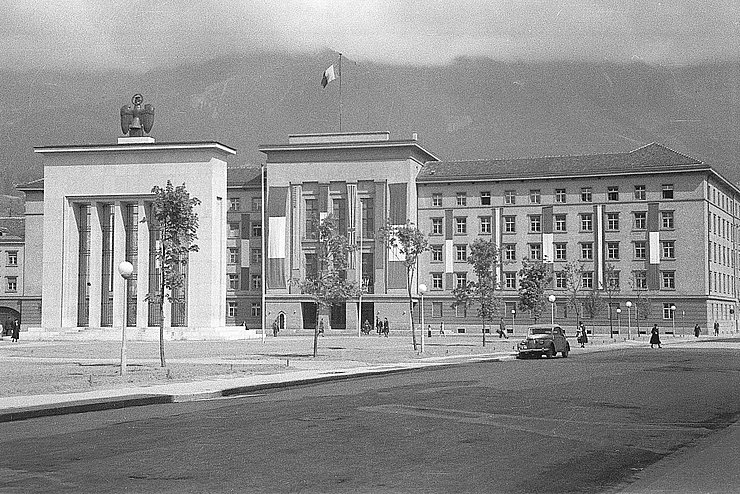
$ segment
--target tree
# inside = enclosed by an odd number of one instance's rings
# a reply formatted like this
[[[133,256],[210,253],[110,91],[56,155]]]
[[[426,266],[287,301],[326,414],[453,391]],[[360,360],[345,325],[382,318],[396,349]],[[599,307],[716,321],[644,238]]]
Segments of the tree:
[[[359,294],[359,289],[356,283],[346,279],[346,271],[348,264],[349,254],[354,250],[354,246],[350,245],[346,237],[337,231],[337,226],[331,214],[319,223],[317,230],[316,255],[315,255],[316,265],[315,269],[308,270],[304,280],[295,280],[303,293],[310,296],[315,304],[317,325],[314,329],[313,350],[313,357],[317,356],[320,317],[322,312],[328,311],[334,304],[343,303]]]
[[[536,322],[541,315],[545,302],[544,292],[546,287],[552,282],[552,274],[549,268],[540,260],[531,260],[525,257],[522,262],[522,267],[519,272],[519,276],[520,280],[518,293],[519,297],[518,305],[520,310],[529,311]]]
[[[640,333],[640,327],[639,323],[641,314],[644,320],[649,317],[651,312],[651,301],[649,297],[649,292],[647,287],[644,283],[645,279],[639,280],[637,276],[637,272],[632,272],[629,282],[630,287],[636,294],[636,298],[635,305],[637,326],[638,336]]]
[[[562,270],[567,295],[568,305],[573,308],[576,314],[577,325],[580,324],[582,311],[582,304],[578,297],[583,285],[583,271],[584,267],[582,263],[577,261],[571,260],[566,263]]]
[[[589,315],[589,318],[593,319],[598,312],[600,311],[604,304],[604,302],[601,296],[601,292],[598,290],[590,289],[587,294],[583,302],[584,313]]]
[[[154,186],[151,191],[154,195],[151,218],[158,240],[158,245],[155,253],[159,268],[159,280],[158,292],[150,293],[147,298],[158,302],[160,314],[159,322],[160,356],[161,366],[166,367],[164,343],[164,304],[165,298],[172,303],[184,303],[183,289],[185,281],[184,272],[189,253],[198,251],[198,245],[193,242],[197,239],[198,216],[193,209],[200,204],[200,200],[190,196],[184,185],[174,187],[169,179],[165,187]]]
[[[410,326],[412,330],[412,343],[415,351],[417,348],[414,319],[413,316],[413,307],[412,288],[414,284],[414,274],[416,269],[419,256],[428,249],[428,242],[424,234],[411,222],[407,220],[406,225],[393,225],[388,222],[385,227],[380,229],[380,233],[386,244],[392,251],[396,253],[396,257],[403,261],[406,271],[406,281],[409,309]]]
[[[478,315],[481,319],[482,327],[483,346],[486,346],[485,327],[486,321],[492,321],[500,310],[501,300],[496,295],[496,286],[495,269],[499,256],[499,249],[491,240],[476,239],[471,246],[471,252],[466,261],[473,266],[473,270],[477,277],[477,281],[469,281],[464,285],[456,287],[453,291],[454,298],[453,307],[461,306],[467,308],[475,301],[478,305],[477,310]]]
[[[613,300],[616,294],[620,292],[619,273],[616,269],[615,265],[611,263],[607,263],[605,266],[604,271],[605,282],[603,286],[604,293],[606,294],[608,302],[608,313],[610,329],[610,337],[613,337],[613,325],[612,310]]]

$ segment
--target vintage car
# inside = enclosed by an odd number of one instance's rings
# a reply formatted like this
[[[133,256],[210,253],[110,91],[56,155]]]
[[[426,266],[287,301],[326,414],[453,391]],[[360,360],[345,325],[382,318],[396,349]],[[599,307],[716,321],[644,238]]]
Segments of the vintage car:
[[[564,331],[559,325],[543,324],[536,324],[529,327],[527,338],[518,344],[518,349],[517,358],[523,358],[533,356],[540,357],[544,355],[549,358],[554,357],[559,351],[563,357],[568,357],[570,347],[565,335]]]

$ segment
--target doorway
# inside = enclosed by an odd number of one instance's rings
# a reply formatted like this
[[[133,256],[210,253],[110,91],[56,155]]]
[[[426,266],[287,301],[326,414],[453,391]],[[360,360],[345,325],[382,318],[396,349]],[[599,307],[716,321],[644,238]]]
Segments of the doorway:
[[[277,321],[278,329],[282,331],[283,330],[285,329],[286,325],[286,315],[284,312],[280,312],[277,317]]]
[[[330,325],[331,329],[346,329],[346,304],[334,304],[331,306],[330,321]]]
[[[360,323],[363,324],[367,320],[370,324],[373,328],[375,324],[374,307],[374,302],[362,302]]]
[[[10,323],[16,319],[20,322],[20,313],[17,311],[8,307],[0,307],[0,323],[3,327],[2,335],[11,335],[11,331],[12,332]]]

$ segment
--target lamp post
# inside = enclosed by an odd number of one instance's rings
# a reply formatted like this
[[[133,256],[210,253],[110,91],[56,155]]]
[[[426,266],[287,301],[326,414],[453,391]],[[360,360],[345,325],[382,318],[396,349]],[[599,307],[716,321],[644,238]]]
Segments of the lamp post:
[[[366,290],[369,285],[369,278],[362,278],[360,287],[358,309],[358,337],[361,336],[362,326],[363,328],[362,317],[362,297]]]
[[[126,373],[126,367],[127,363],[126,354],[126,342],[127,310],[128,288],[128,281],[133,273],[133,265],[127,261],[123,261],[119,264],[118,269],[119,273],[124,280],[123,297],[123,303],[122,334],[121,357],[120,364],[121,368],[120,372],[122,376]]]
[[[554,295],[550,295],[548,298],[548,299],[551,304],[551,325],[554,325],[554,306],[556,298]]]
[[[421,340],[420,338],[421,346],[421,353],[425,352],[424,351],[424,310],[423,305],[424,295],[427,290],[427,286],[422,283],[418,285],[418,291],[420,295],[420,308]]]
[[[514,327],[516,311],[515,309],[511,309],[512,325],[512,335],[515,334],[515,327]]]
[[[618,334],[622,333],[621,332],[621,308],[617,307],[616,312],[617,312],[618,322]]]
[[[625,305],[628,309],[628,326],[627,337],[628,341],[630,339],[631,323],[631,311],[632,303],[631,301],[627,301]]]
[[[675,338],[675,315],[676,307],[675,305],[671,305],[670,307],[671,313],[672,327],[673,331],[673,335]]]

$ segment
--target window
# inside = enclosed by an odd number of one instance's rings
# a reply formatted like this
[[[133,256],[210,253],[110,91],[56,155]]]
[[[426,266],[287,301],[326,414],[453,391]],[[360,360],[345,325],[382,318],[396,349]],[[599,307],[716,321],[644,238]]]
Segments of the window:
[[[607,260],[619,260],[619,242],[606,242]]]
[[[608,273],[606,281],[608,287],[616,291],[620,290],[620,273],[616,271],[612,271],[614,272]]]
[[[228,232],[227,234],[228,238],[239,238],[240,234],[240,224],[237,222],[229,222],[228,225]]]
[[[227,317],[232,318],[236,318],[238,313],[238,306],[237,302],[232,301],[228,301],[227,304]]]
[[[442,273],[431,273],[432,283],[432,289],[435,290],[442,290],[443,288],[443,278]]]
[[[559,271],[555,273],[555,287],[560,289],[564,289],[567,288],[566,275],[563,271]]]
[[[443,252],[442,245],[431,245],[430,248],[431,253],[432,257],[432,262],[442,262],[443,260]]]
[[[441,318],[443,314],[443,303],[441,302],[432,302],[432,317],[439,318]]]
[[[480,217],[480,233],[483,234],[490,234],[491,232],[491,217],[489,216],[483,216],[485,217]]]
[[[661,241],[662,251],[662,258],[667,259],[675,259],[675,241]]]
[[[261,264],[262,260],[262,253],[260,248],[252,248],[250,253],[251,255],[251,263],[254,264]]]
[[[459,206],[466,206],[467,204],[467,196],[465,192],[457,192],[456,195],[456,205]]]
[[[480,193],[480,197],[481,205],[483,206],[487,206],[491,205],[491,192],[489,191],[481,191]]]
[[[455,273],[455,286],[458,288],[465,287],[467,283],[467,273]]]
[[[466,217],[457,217],[456,219],[455,217],[456,230],[456,234],[466,234],[467,232],[467,221]]]
[[[504,259],[507,261],[515,261],[516,259],[516,244],[505,244],[504,247]]]
[[[259,303],[253,303],[255,302],[251,303],[251,316],[254,317],[260,317],[261,315],[261,307]]]
[[[16,251],[8,251],[7,254],[7,266],[17,266],[18,264],[18,252]]]
[[[581,231],[593,231],[593,213],[584,213],[580,215],[581,219]]]
[[[583,242],[585,243],[581,243],[581,259],[584,260],[593,260],[593,243],[591,242]]]
[[[229,247],[228,249],[229,259],[229,263],[232,264],[238,264],[239,262],[239,252],[238,248],[233,247]]]
[[[257,291],[257,290],[261,290],[262,286],[262,278],[261,274],[252,274],[251,276],[251,280],[250,285],[251,289]]]
[[[434,235],[442,235],[443,233],[443,219],[441,218],[431,218],[432,226],[432,230],[431,234]]]
[[[432,206],[435,207],[442,207],[442,193],[433,193],[432,196]]]
[[[662,289],[675,289],[675,271],[661,271],[662,283]]]
[[[541,202],[541,191],[538,189],[531,189],[529,193],[529,200],[530,204],[540,204]]]
[[[251,226],[251,233],[252,237],[262,237],[262,224],[260,223],[253,223]]]
[[[566,215],[564,214],[556,214],[558,215],[554,215],[554,230],[557,232],[565,232],[566,230]]]
[[[371,239],[375,237],[375,230],[374,226],[375,222],[374,203],[374,198],[361,198],[362,216],[362,226],[361,224],[363,238]]]
[[[341,198],[333,198],[331,202],[332,204],[332,215],[338,232],[346,232],[347,212],[346,204],[346,200]]]
[[[592,191],[591,187],[583,187],[585,188],[581,188],[581,202],[592,202]]]
[[[555,260],[559,261],[563,261],[567,260],[566,255],[567,248],[566,250],[567,243],[555,243],[554,246],[554,252]]]
[[[516,232],[515,223],[515,216],[504,216],[504,232],[507,233],[514,233]]]
[[[233,197],[229,198],[229,210],[232,211],[239,211],[240,209],[240,198],[238,197]]]
[[[633,277],[635,285],[634,289],[647,289],[647,274],[645,270],[633,271]]]
[[[315,239],[318,227],[319,215],[317,207],[317,199],[305,199],[305,237],[308,239]]]
[[[619,230],[619,212],[611,212],[607,214],[607,229],[613,231]]]
[[[637,260],[642,260],[646,259],[646,241],[634,241],[634,258]]]
[[[647,212],[633,212],[634,220],[634,229],[639,230],[646,230],[646,218]]]
[[[462,262],[467,261],[467,245],[463,244],[464,245],[456,245],[455,248],[455,260],[458,262]]]
[[[585,289],[593,289],[594,284],[593,283],[593,272],[583,272],[582,275],[582,287]]]
[[[674,199],[674,188],[673,184],[663,184],[662,187],[662,199]]]
[[[529,217],[530,227],[529,232],[532,233],[540,233],[541,231],[541,215],[530,215]]]
[[[252,197],[251,200],[251,210],[254,212],[260,212],[262,208],[262,198],[260,197]]]
[[[634,199],[637,200],[646,200],[646,186],[644,185],[635,185],[634,188]]]
[[[662,229],[674,229],[674,215],[673,211],[661,211],[661,223]]]
[[[232,273],[228,274],[228,286],[229,290],[237,290],[239,285],[239,275],[237,274]]]
[[[670,308],[674,305],[671,303],[663,303],[663,319],[668,320],[672,320],[674,315],[672,309]]]
[[[10,276],[6,278],[6,292],[17,292],[17,277],[13,276]]]
[[[516,290],[517,286],[516,285],[516,273],[514,272],[505,272],[504,275],[504,283],[505,289],[512,290]]]
[[[532,260],[542,260],[542,245],[538,243],[536,244],[528,244],[529,246],[529,258]]]
[[[558,203],[566,203],[566,189],[555,189],[555,202]]]
[[[607,189],[607,200],[610,201],[618,201],[619,199],[619,187],[617,186],[609,186]]]
[[[504,191],[504,204],[511,205],[512,205],[516,204],[516,194],[514,190],[508,190]]]

